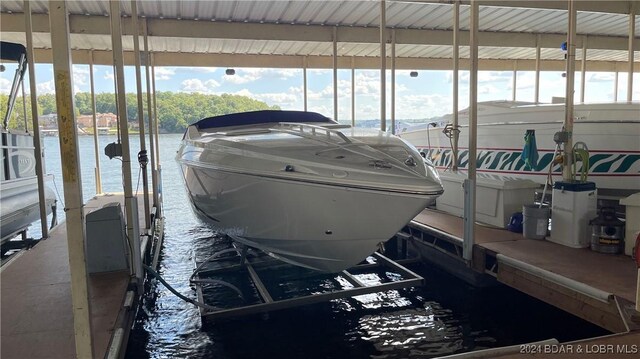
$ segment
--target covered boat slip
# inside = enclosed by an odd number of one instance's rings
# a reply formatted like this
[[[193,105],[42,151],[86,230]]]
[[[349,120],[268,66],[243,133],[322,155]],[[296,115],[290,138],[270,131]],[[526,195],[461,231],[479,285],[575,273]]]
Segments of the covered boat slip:
[[[1,358],[71,358],[76,357],[74,341],[74,322],[72,310],[71,283],[69,264],[67,229],[65,223],[61,223],[52,230],[48,239],[42,241],[30,250],[21,252],[0,269],[1,281]],[[130,330],[135,313],[135,297],[129,269],[88,275],[89,297],[91,313],[91,330],[94,341],[93,357],[104,357],[123,354],[126,347],[125,334]],[[90,199],[85,206],[85,214],[89,214],[109,203],[118,202],[123,206],[124,198],[121,194],[104,194]],[[140,213],[141,227],[144,228],[144,214],[141,204],[138,209]],[[154,227],[161,231],[161,226]]]
[[[473,250],[473,269],[467,267],[462,257],[463,235],[463,222],[462,218],[426,208],[401,231],[423,255],[423,259],[434,262],[464,279],[493,276],[497,281],[519,290],[613,332],[618,333],[640,329],[640,323],[633,319],[636,291],[637,269],[634,261],[628,256],[596,253],[588,249],[574,249],[544,240],[525,239],[522,235],[505,230],[476,224],[476,241]],[[472,271],[476,276],[468,275]]]

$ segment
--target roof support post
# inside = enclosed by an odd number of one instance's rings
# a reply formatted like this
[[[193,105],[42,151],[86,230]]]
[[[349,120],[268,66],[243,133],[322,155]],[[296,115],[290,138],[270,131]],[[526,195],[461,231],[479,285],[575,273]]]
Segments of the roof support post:
[[[155,148],[157,145],[154,138],[155,128],[153,118],[153,112],[151,96],[150,64],[150,54],[148,44],[148,28],[147,19],[145,18],[143,22],[143,40],[145,64],[145,79],[147,95],[147,107],[149,135],[150,153],[150,160],[152,180],[153,203],[157,209],[159,201],[158,192],[158,185],[156,169],[156,153]]]
[[[582,52],[581,73],[581,93],[580,102],[583,103],[585,102],[585,93],[586,77],[586,73],[587,51],[587,47],[588,37],[584,35],[583,40]]]
[[[96,194],[101,194],[102,192],[101,178],[99,143],[97,120],[96,108],[95,87],[94,77],[93,58],[93,50],[91,50],[89,57],[90,90],[92,114],[93,134],[94,143],[95,165],[94,171],[95,175]]]
[[[157,106],[157,96],[155,78],[155,55],[150,53],[151,71],[151,80],[152,90],[154,123],[156,128],[155,135],[155,139],[157,144],[159,144],[159,122]],[[159,175],[161,169],[159,151],[159,146],[156,146],[156,166]],[[159,190],[161,187],[161,178],[162,177],[158,176],[158,184]]]
[[[118,102],[117,100],[119,124],[121,134],[122,156],[123,185],[124,190],[127,232],[131,247],[130,254],[132,257],[132,270],[138,282],[138,288],[140,292],[143,280],[143,272],[140,253],[139,223],[136,222],[138,208],[136,199],[134,199],[132,191],[132,182],[128,124],[125,85],[122,40],[121,18],[120,13],[120,1],[110,1],[110,16],[112,35],[112,44],[115,69],[115,74]]]
[[[308,111],[308,93],[307,80],[307,76],[308,60],[307,56],[303,56],[303,88],[304,108],[304,112]]]
[[[517,76],[517,60],[514,60],[513,67],[512,87],[512,101],[516,101],[516,96]]]
[[[628,67],[627,90],[627,101],[630,102],[632,101],[633,93],[633,80],[634,58],[634,49],[635,27],[635,12],[630,10],[629,19],[629,27],[628,50]],[[636,6],[637,6],[635,2],[632,2],[631,6],[633,11]]]
[[[391,34],[392,38],[391,51],[391,133],[394,134],[396,133],[396,121],[395,117],[396,105],[396,70],[396,44],[395,29],[392,29]]]
[[[91,323],[89,293],[85,251],[86,237],[84,219],[82,189],[77,136],[77,126],[74,110],[72,75],[72,66],[70,48],[69,23],[66,2],[51,0],[49,4],[49,14],[51,33],[56,100],[56,105],[58,117],[60,151],[61,155],[66,218],[71,286],[72,307],[74,322],[75,348],[77,358],[93,358],[93,343],[91,331]]]
[[[131,14],[134,49],[134,59],[137,95],[137,107],[139,130],[140,154],[146,154],[145,126],[143,104],[142,89],[141,68],[138,19],[137,6],[137,0],[131,0]],[[150,213],[148,179],[147,164],[143,162],[138,164],[140,165],[142,174],[143,190],[144,215],[145,219],[145,228],[151,228]]]
[[[25,24],[26,34],[26,52],[29,76],[32,117],[35,162],[38,186],[39,206],[41,225],[41,232],[42,238],[49,238],[48,232],[47,219],[44,185],[44,176],[43,153],[41,143],[38,114],[35,67],[33,47],[32,23],[30,5],[29,1],[24,1]]]
[[[540,78],[540,71],[541,53],[540,38],[540,34],[536,35],[536,48],[535,71],[535,90],[534,101],[535,103],[539,103]]]
[[[381,131],[386,131],[386,30],[386,5],[385,0],[380,0],[380,73],[380,120],[381,122],[380,127]]]
[[[468,178],[464,184],[464,217],[463,221],[464,225],[463,257],[470,265],[473,258],[473,249],[475,238],[476,198],[475,192],[476,186],[476,167],[477,145],[477,112],[478,58],[478,33],[479,11],[479,5],[477,0],[471,0],[470,29],[470,79],[469,84],[470,88],[469,111],[469,145]]]
[[[618,90],[619,76],[619,72],[617,71],[615,71],[614,76],[614,81],[613,98],[614,100],[612,101],[617,102],[618,100]]]
[[[333,94],[334,116],[334,120],[338,122],[338,80],[337,75],[338,59],[337,36],[337,26],[334,26],[333,29],[333,53],[332,51],[333,56],[332,60],[333,64]]]
[[[459,137],[458,122],[458,111],[459,89],[459,83],[458,79],[459,75],[459,27],[460,0],[455,0],[453,8],[453,36],[452,57],[453,61],[452,82],[452,107],[453,105],[452,114],[453,129],[452,134],[453,134],[452,143],[452,170],[457,173],[458,167],[458,141]]]
[[[355,90],[355,56],[352,56],[351,61],[351,117],[352,127],[355,127],[355,95],[356,97]]]
[[[567,48],[566,73],[566,82],[564,130],[569,134],[563,150],[563,181],[570,181],[574,178],[571,173],[571,169],[573,162],[573,143],[572,134],[573,130],[574,84],[575,73],[576,27],[577,13],[574,0],[568,0],[568,25]]]

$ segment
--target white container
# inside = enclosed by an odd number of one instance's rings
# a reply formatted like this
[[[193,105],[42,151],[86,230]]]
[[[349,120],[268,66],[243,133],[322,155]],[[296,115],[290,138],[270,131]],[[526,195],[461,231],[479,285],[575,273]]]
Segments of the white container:
[[[565,182],[556,182],[554,185],[552,203],[552,218],[551,235],[547,240],[573,248],[584,248],[590,246],[591,234],[589,230],[589,221],[597,216],[597,190],[594,182],[583,182],[579,183]]]
[[[539,184],[529,180],[508,178],[496,175],[487,175],[478,173],[476,181],[476,221],[503,228],[507,227],[511,214],[522,211],[522,205],[533,203],[536,189],[540,188]],[[440,175],[443,186],[444,192],[436,201],[436,209],[458,216],[462,218],[464,205],[464,192],[462,185],[467,176],[466,172],[441,172]]]
[[[625,227],[625,244],[624,253],[627,255],[632,255],[633,247],[635,246],[635,242],[638,232],[640,232],[640,192],[639,192],[620,200],[620,204],[625,205],[625,214],[626,218]]]

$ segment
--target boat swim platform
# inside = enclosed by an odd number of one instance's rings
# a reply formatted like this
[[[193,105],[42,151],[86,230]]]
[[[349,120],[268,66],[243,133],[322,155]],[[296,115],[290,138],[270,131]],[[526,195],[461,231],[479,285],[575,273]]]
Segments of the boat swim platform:
[[[76,358],[75,343],[66,224],[62,222],[51,230],[49,238],[42,240],[33,248],[16,253],[0,270],[1,300],[1,338],[0,356],[4,359],[41,358]],[[91,326],[94,358],[124,358],[128,336],[135,316],[137,302],[136,287],[128,270],[90,274],[88,280],[91,311]],[[150,262],[154,255],[150,248],[161,248],[162,218],[156,218],[147,237],[155,239],[154,243],[145,239],[142,244],[142,252]],[[85,202],[85,215],[112,202],[124,203],[124,194],[100,194]],[[139,214],[141,233],[144,227],[144,211],[139,193]]]
[[[462,256],[463,236],[463,218],[431,209],[425,209],[412,220],[399,234],[409,240],[411,247],[420,253],[423,261],[431,263],[473,285],[486,285],[492,283],[502,283],[613,332],[618,333],[640,330],[640,314],[635,309],[637,270],[635,262],[629,256],[597,253],[587,248],[577,249],[543,240],[526,239],[520,234],[497,228],[476,224],[472,266],[468,266]]]
[[[234,255],[216,259],[238,262],[230,265],[222,263],[210,262],[197,263],[192,282],[196,286],[197,300],[205,306],[199,306],[203,327],[215,320],[257,314],[267,314],[274,311],[361,295],[424,285],[424,278],[399,263],[418,263],[418,258],[407,258],[400,260],[393,260],[376,251],[362,263],[338,273],[324,273],[291,265],[272,257],[261,251],[233,242],[233,247],[219,252],[233,252]],[[296,273],[288,277],[287,281],[312,281],[317,280],[334,283],[333,289],[327,284],[322,292],[317,287],[307,294],[291,296],[273,292],[274,288],[280,287],[282,282],[269,283],[265,272],[280,270]],[[235,291],[241,300],[237,306],[215,307],[206,303],[205,290],[220,290],[219,286],[209,289],[205,288],[206,284],[223,285]],[[231,273],[247,275],[251,289],[242,291],[229,282],[218,279],[211,280],[212,276]],[[393,272],[393,279],[382,278],[372,281],[359,276],[381,269]],[[250,293],[253,298],[245,298],[242,292],[252,291],[254,289],[256,293]],[[248,255],[248,251],[253,251],[254,255]]]

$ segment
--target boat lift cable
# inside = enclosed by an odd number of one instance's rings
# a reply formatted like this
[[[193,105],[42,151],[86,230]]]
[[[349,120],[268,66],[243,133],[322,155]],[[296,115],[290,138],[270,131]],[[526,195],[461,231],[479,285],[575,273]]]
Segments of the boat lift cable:
[[[170,285],[153,269],[149,265],[143,264],[144,269],[150,274],[157,279],[170,291],[179,298],[187,302],[203,308],[207,310],[219,310],[219,308],[199,302],[191,298],[185,296],[180,293],[176,290]]]

